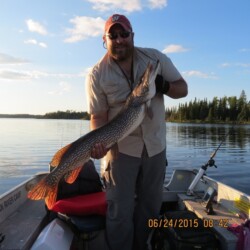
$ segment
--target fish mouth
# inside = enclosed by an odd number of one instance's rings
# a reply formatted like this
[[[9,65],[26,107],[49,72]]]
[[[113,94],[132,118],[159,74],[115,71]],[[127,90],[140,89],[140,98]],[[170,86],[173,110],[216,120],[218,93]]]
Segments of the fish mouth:
[[[148,63],[147,69],[145,73],[145,75],[148,75],[148,81],[144,82],[147,84],[150,86],[150,85],[154,85],[155,84],[155,80],[156,76],[158,73],[160,67],[160,63],[158,59],[156,63],[157,64]]]
[[[155,80],[156,77],[158,73],[160,66],[160,62],[158,59],[155,66],[153,65],[151,66],[150,77],[150,82],[154,80]]]
[[[153,64],[149,63],[147,68],[146,75],[149,75],[144,77],[148,77],[148,80],[143,83],[145,84],[144,86],[148,93],[147,94],[147,98],[150,99],[154,97],[156,92],[155,79],[159,71],[160,65],[160,63],[158,59],[156,63],[157,64]]]

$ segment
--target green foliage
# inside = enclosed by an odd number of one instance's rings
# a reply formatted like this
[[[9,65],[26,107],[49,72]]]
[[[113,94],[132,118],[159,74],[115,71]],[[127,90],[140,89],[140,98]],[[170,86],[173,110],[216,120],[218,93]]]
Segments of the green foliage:
[[[195,100],[184,104],[180,104],[178,108],[172,108],[166,109],[166,119],[171,122],[196,122],[219,123],[229,122],[234,123],[234,122],[241,123],[250,123],[250,102],[248,101],[244,89],[241,93],[239,99],[235,96],[219,98],[215,96],[212,101],[208,102],[207,99],[203,100],[197,100],[195,97]]]
[[[68,111],[60,111],[47,113],[44,115],[39,115],[21,114],[0,114],[0,118],[26,118],[45,119],[77,119],[90,120],[90,115],[86,112],[78,112],[70,110],[66,110]]]
[[[40,119],[38,118],[43,118],[43,117],[42,115],[38,115],[22,114],[0,114],[0,118],[35,118]]]
[[[80,119],[89,120],[90,118],[89,114],[86,112],[77,112],[70,110],[65,111],[67,112],[63,111],[59,111],[55,112],[47,113],[43,116],[43,118],[48,119]]]

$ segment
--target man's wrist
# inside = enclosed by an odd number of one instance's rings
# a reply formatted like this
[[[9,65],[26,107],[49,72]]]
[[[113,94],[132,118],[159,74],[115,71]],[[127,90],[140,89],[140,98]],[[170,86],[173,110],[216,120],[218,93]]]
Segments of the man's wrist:
[[[166,81],[164,81],[162,88],[162,92],[163,94],[167,94],[169,90],[170,86],[170,82]]]
[[[170,82],[166,81],[163,77],[162,75],[157,75],[156,79],[155,80],[156,87],[156,91],[161,93],[163,94],[167,94],[167,93],[169,90],[170,86]]]

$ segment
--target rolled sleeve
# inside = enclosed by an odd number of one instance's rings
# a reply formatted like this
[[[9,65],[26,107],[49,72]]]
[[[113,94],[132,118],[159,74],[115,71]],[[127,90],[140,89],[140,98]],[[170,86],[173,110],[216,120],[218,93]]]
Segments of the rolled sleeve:
[[[99,78],[97,74],[96,75],[93,68],[92,71],[87,75],[85,83],[86,88],[87,106],[87,110],[89,114],[95,114],[107,111],[108,109],[108,104],[106,96],[101,87]]]
[[[168,82],[173,82],[180,79],[182,77],[180,73],[175,66],[171,60],[168,56],[160,52],[157,53],[159,53],[159,57],[161,65],[161,74],[165,80],[170,81]]]

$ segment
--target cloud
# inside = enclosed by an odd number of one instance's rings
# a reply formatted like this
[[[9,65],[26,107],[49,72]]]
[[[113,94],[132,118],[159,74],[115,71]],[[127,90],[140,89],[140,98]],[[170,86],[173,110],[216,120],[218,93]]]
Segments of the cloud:
[[[250,63],[236,63],[235,65],[239,67],[248,68],[250,68]]]
[[[62,89],[62,91],[67,92],[69,92],[71,88],[71,85],[69,83],[65,82],[60,82],[59,85]]]
[[[173,44],[171,44],[164,48],[162,52],[166,54],[169,53],[179,53],[189,51],[189,49],[185,48],[181,45]]]
[[[137,11],[141,10],[142,6],[141,8],[140,0],[129,0],[131,1],[123,0],[118,1],[116,0],[89,0],[87,1],[93,4],[93,9],[96,10],[103,12],[114,10],[123,10],[129,12]]]
[[[194,70],[190,70],[192,71],[185,71],[181,73],[185,76],[183,77],[196,77],[206,79],[217,79],[217,77],[213,74],[215,73],[212,73],[208,74],[200,71]]]
[[[89,67],[85,69],[79,74],[80,77],[85,78],[87,75],[92,69],[92,67]]]
[[[250,48],[243,48],[238,51],[242,52],[250,52]]]
[[[33,70],[33,71],[18,70],[8,69],[0,69],[0,77],[1,79],[10,80],[26,80],[39,79],[44,77],[53,76],[51,77],[55,76],[60,77],[55,74],[49,74],[45,72]]]
[[[129,0],[131,1],[123,0],[118,1],[116,0],[86,0],[89,2],[93,5],[93,9],[102,12],[113,11],[117,12],[120,11],[124,11],[129,13],[132,12],[136,11],[140,11],[145,7],[147,7],[151,9],[162,8],[166,7],[168,1],[166,0],[143,0],[145,1],[139,0]]]
[[[27,80],[31,79],[31,76],[28,74],[24,72],[19,72],[11,70],[0,70],[0,79],[11,80]]]
[[[29,63],[29,61],[25,59],[17,58],[7,54],[1,53],[0,54],[0,64],[20,64]]]
[[[226,68],[231,66],[231,64],[229,63],[223,63],[222,62],[221,67]]]
[[[73,28],[66,28],[65,30],[68,36],[63,42],[70,43],[75,43],[88,38],[93,37],[101,36],[103,33],[104,27],[106,20],[100,17],[95,17],[97,18],[85,16],[77,16],[69,21],[73,26]],[[137,0],[130,0],[132,1],[122,0],[119,1],[115,0],[86,0],[92,4],[92,8],[101,12],[108,12],[112,11],[115,12],[124,11],[129,12],[138,11],[142,10],[143,7],[147,7],[153,9],[158,8],[162,8],[167,6],[167,0],[149,0],[145,1]]]
[[[47,48],[47,44],[42,42],[39,42],[38,44],[40,47]]]
[[[38,22],[31,20],[33,19],[30,19],[26,20],[26,22],[27,26],[29,30],[29,31],[41,34],[42,35],[47,35],[48,33],[46,29],[39,23]]]
[[[224,68],[234,67],[249,68],[250,68],[250,63],[232,63],[224,62],[226,63],[222,63],[220,66]]]
[[[47,93],[50,95],[61,95],[65,93],[65,92],[69,92],[71,89],[71,85],[69,83],[62,81],[64,82],[60,82],[59,84],[59,88],[58,90],[54,90]]]
[[[148,1],[149,3],[150,8],[154,9],[159,8],[163,8],[167,6],[167,0],[150,0]]]
[[[45,78],[65,79],[70,79],[81,78],[83,77],[82,73],[73,74],[59,73],[49,73],[41,71],[35,70],[14,70],[10,68],[11,69],[0,69],[0,79],[10,80],[33,80]],[[65,84],[64,86],[64,90],[66,88]]]
[[[37,45],[43,48],[47,48],[47,44],[42,42],[38,42],[37,40],[33,39],[28,39],[30,40],[25,40],[24,43],[26,44],[30,44]]]
[[[67,43],[72,43],[80,41],[86,39],[90,37],[96,37],[103,34],[104,24],[105,24],[105,20],[99,17],[96,18],[84,16],[78,16],[70,20],[70,23],[72,23],[74,27],[71,29],[66,29],[66,33],[70,36],[64,40]]]

